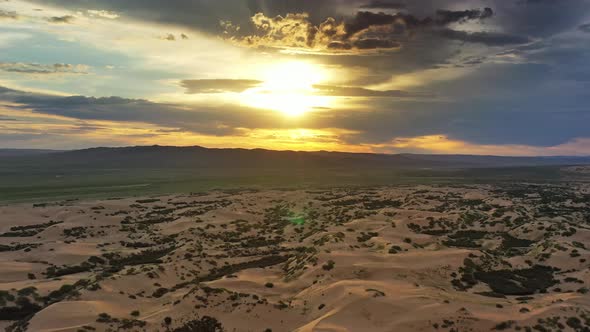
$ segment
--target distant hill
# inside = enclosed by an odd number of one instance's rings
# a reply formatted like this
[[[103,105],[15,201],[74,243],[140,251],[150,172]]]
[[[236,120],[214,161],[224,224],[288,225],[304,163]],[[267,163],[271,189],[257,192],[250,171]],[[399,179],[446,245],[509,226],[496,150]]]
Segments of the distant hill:
[[[354,169],[431,169],[486,168],[537,166],[570,166],[590,164],[590,157],[516,157],[457,155],[383,154],[349,153],[320,151],[314,152],[279,151],[257,149],[252,150],[240,149],[212,149],[200,147],[140,146],[138,147],[106,148],[97,148],[69,151],[33,150],[0,150],[0,157],[6,162],[10,160],[35,162],[46,167],[57,167],[68,166],[96,168],[253,168],[272,168],[289,169],[293,168]]]
[[[72,151],[18,150],[0,152],[0,201],[31,201],[100,197],[104,198],[153,195],[168,193],[188,193],[218,189],[354,187],[359,186],[384,186],[410,184],[513,183],[521,181],[534,183],[564,181],[588,181],[588,174],[563,170],[578,169],[590,164],[590,157],[509,157],[454,155],[384,154],[366,154],[331,152],[308,152],[232,149],[212,149],[196,147],[141,146],[143,147],[99,148]]]

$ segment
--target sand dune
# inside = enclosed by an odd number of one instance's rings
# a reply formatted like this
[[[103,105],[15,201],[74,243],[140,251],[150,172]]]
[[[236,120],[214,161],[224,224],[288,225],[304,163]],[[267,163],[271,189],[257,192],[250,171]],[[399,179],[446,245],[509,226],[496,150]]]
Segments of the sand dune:
[[[533,329],[581,331],[590,326],[589,268],[587,244],[590,239],[588,185],[541,185],[523,184],[506,186],[405,186],[396,188],[229,192],[95,201],[25,204],[0,207],[0,307],[1,327],[11,331],[386,331],[469,331]]]

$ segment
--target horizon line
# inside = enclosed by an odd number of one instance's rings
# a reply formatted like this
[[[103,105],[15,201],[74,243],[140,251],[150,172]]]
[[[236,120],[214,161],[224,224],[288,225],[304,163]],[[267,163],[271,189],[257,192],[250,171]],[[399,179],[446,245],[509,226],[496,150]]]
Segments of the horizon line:
[[[156,144],[152,145],[139,145],[117,146],[100,146],[79,148],[65,149],[29,148],[22,148],[0,147],[0,151],[45,151],[51,153],[60,153],[92,150],[101,149],[119,149],[142,148],[197,148],[209,150],[232,150],[255,151],[285,152],[298,153],[333,153],[357,155],[371,155],[394,156],[460,156],[486,157],[509,158],[590,158],[590,155],[502,155],[476,154],[430,153],[407,152],[393,153],[365,152],[357,152],[326,150],[288,150],[262,148],[214,147],[208,147],[200,145],[185,145],[187,146],[163,145]]]

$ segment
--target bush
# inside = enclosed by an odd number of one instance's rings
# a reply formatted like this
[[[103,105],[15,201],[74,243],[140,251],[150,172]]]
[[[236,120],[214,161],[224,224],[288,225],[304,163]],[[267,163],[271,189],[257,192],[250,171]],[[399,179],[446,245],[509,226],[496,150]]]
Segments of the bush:
[[[173,332],[196,332],[194,331],[203,332],[223,332],[224,330],[220,322],[216,319],[208,316],[204,316],[199,320],[195,320],[188,322],[181,327],[173,330]],[[170,323],[165,323],[168,325]]]
[[[32,303],[26,298],[19,298],[17,302],[17,306],[6,306],[0,307],[0,321],[5,320],[9,320],[11,321],[24,319],[34,314],[42,309],[39,305]]]
[[[479,271],[474,272],[474,277],[478,280],[484,282],[489,285],[494,292],[506,295],[531,295],[541,291],[545,291],[550,287],[558,283],[553,276],[553,268],[539,265],[536,265],[531,268],[518,270]]]
[[[51,292],[46,298],[46,302],[57,302],[62,300],[71,295],[75,295],[79,293],[76,291],[76,287],[73,285],[65,284],[67,285],[64,285],[59,289]]]
[[[329,271],[333,269],[335,265],[335,262],[331,260],[330,259],[327,263],[322,266],[323,269],[327,271]]]
[[[109,314],[105,313],[100,313],[102,314],[99,314],[97,319],[96,322],[103,323],[108,323],[112,322],[112,318]]]
[[[159,298],[163,296],[170,291],[166,288],[159,288],[151,295],[155,298]]]

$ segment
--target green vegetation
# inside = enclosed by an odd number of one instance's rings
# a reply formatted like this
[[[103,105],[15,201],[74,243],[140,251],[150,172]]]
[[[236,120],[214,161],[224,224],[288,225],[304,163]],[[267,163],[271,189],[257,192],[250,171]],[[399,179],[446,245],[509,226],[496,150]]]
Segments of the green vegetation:
[[[220,322],[216,319],[208,316],[205,316],[200,319],[190,321],[181,326],[171,331],[176,332],[193,332],[197,331],[202,332],[223,332],[224,330]]]
[[[54,221],[50,221],[50,222],[39,224],[20,226],[14,226],[10,228],[10,231],[2,234],[0,234],[0,237],[31,237],[36,235],[42,232],[49,227],[63,223],[62,221],[58,222]]]
[[[481,294],[494,297],[532,295],[541,292],[546,292],[548,288],[560,282],[554,278],[554,269],[546,266],[536,265],[530,268],[509,270],[505,269],[500,270],[486,269],[483,265],[478,265],[470,259],[465,259],[464,266],[459,270],[462,274],[462,278],[453,280],[453,285],[459,290],[466,290],[474,286],[479,282],[486,283],[491,289],[493,293]]]
[[[19,297],[16,301],[15,306],[4,306],[0,307],[0,321],[7,320],[11,321],[24,319],[34,314],[42,309],[39,305],[31,302],[28,298],[24,297]]]
[[[327,263],[322,266],[323,269],[327,271],[329,271],[333,269],[335,265],[335,262],[331,260],[330,259]]]

